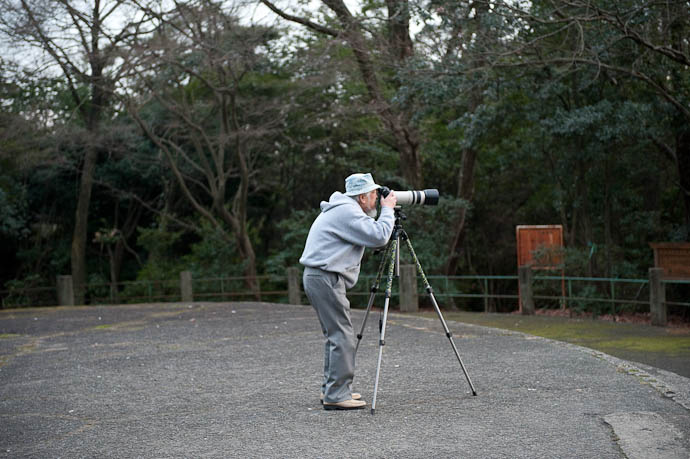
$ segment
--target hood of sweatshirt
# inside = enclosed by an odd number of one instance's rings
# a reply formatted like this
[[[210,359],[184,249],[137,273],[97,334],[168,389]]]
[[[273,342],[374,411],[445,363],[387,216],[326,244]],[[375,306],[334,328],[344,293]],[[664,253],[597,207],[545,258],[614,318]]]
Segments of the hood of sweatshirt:
[[[336,191],[330,196],[329,201],[321,201],[320,208],[322,212],[327,212],[339,206],[346,205],[355,205],[359,207],[356,201],[352,198],[343,194],[343,193]]]

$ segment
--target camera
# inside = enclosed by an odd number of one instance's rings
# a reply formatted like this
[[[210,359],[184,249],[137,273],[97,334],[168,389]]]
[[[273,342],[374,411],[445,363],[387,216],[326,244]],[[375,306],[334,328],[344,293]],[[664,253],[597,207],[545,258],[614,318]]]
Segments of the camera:
[[[401,206],[406,205],[437,205],[439,200],[439,193],[438,189],[427,189],[423,190],[394,191],[397,198],[397,205]],[[392,190],[386,186],[382,186],[379,190],[379,197],[387,197]]]

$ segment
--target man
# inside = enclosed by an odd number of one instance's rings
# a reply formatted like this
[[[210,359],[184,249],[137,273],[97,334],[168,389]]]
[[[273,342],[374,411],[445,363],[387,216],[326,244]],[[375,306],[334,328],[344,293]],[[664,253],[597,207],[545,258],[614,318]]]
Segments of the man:
[[[352,393],[351,387],[354,376],[356,343],[350,316],[350,307],[345,291],[356,284],[365,247],[382,247],[389,241],[394,225],[394,210],[397,200],[393,192],[381,201],[381,213],[378,220],[373,219],[376,215],[377,186],[370,173],[349,175],[345,182],[346,193],[334,192],[327,202],[321,202],[321,213],[311,226],[300,262],[305,268],[303,279],[305,291],[318,316],[325,339],[324,372],[321,393],[324,410],[347,410],[364,408],[366,403],[358,393]]]

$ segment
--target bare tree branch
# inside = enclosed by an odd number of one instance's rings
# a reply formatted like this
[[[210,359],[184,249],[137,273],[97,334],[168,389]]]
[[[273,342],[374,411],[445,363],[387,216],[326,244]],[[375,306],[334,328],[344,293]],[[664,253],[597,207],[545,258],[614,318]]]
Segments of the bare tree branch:
[[[335,37],[339,37],[340,32],[297,16],[291,15],[280,9],[271,2],[267,0],[261,0],[261,2],[279,16],[289,21],[301,24],[314,31]]]

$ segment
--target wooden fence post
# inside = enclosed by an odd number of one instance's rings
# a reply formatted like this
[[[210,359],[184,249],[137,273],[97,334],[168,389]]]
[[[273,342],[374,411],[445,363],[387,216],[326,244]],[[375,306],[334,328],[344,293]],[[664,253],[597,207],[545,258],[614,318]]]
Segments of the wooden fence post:
[[[533,315],[535,312],[535,308],[533,296],[533,273],[531,267],[527,266],[521,266],[518,268],[519,286],[521,309],[523,315]]]
[[[657,326],[667,326],[667,308],[665,294],[665,286],[662,281],[663,277],[663,268],[649,268],[650,302],[651,324]]]
[[[57,277],[57,291],[58,305],[63,306],[73,306],[75,303],[74,296],[73,281],[71,275],[62,275]]]
[[[181,271],[180,274],[180,279],[181,301],[184,302],[194,302],[193,296],[192,277],[191,271]]]
[[[400,312],[418,312],[419,310],[417,285],[416,270],[416,265],[400,265]]]
[[[301,281],[299,268],[295,267],[287,267],[288,293],[288,298],[289,304],[296,305],[301,305],[301,290],[300,285]]]

